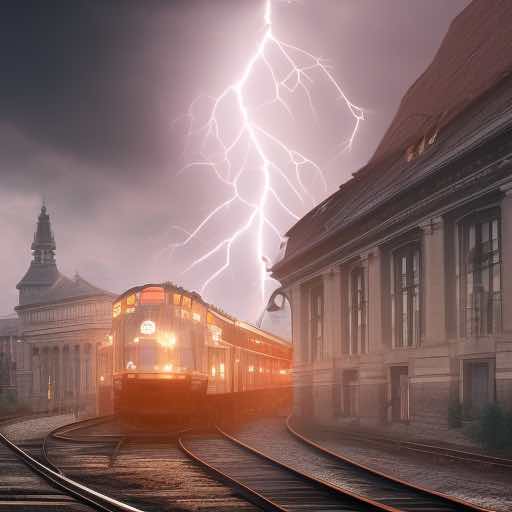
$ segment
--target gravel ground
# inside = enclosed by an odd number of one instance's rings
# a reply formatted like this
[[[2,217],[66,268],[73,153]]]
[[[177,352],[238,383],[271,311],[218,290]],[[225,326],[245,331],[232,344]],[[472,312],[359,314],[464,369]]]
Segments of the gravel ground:
[[[44,437],[47,433],[56,428],[63,425],[68,424],[74,421],[73,415],[60,415],[56,416],[50,416],[40,417],[32,419],[20,421],[6,425],[0,427],[0,432],[1,432],[12,441],[17,442]]]
[[[373,468],[421,486],[461,498],[491,510],[508,511],[512,510],[512,471],[496,470],[474,466],[464,466],[459,463],[439,464],[418,458],[409,453],[399,453],[378,448],[364,446],[351,441],[341,441],[332,433],[324,433],[314,436],[313,432],[308,432],[308,436],[323,446]],[[318,477],[363,494],[365,490],[351,482],[344,481],[342,477],[322,455],[317,455],[298,441],[292,438],[286,433],[283,419],[268,419],[254,422],[238,431],[235,436],[250,445],[283,461],[288,464],[309,472]]]

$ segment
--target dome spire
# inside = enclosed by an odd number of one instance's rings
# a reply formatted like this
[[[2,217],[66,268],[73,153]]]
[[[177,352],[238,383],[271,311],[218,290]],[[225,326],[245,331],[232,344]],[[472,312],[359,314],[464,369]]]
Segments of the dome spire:
[[[31,247],[33,254],[33,259],[34,263],[43,264],[48,264],[55,263],[55,254],[56,246],[51,227],[49,214],[47,213],[45,200],[43,200],[41,211],[38,218],[37,227]]]

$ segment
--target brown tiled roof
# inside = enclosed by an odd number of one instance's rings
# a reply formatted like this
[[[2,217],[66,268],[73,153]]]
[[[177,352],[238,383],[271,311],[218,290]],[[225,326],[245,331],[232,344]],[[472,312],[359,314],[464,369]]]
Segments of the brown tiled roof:
[[[370,162],[328,198],[296,223],[287,234],[289,238],[284,259],[274,265],[274,274],[278,276],[283,265],[291,258],[297,257],[335,232],[341,233],[345,226],[373,211],[376,206],[392,199],[397,190],[406,190],[409,185],[424,178],[450,154],[468,144],[477,136],[481,141],[484,127],[490,131],[498,119],[512,117],[512,75],[508,73],[512,68],[512,37],[509,33],[512,22],[512,0],[475,0],[453,22],[432,63],[405,95],[395,118]],[[405,151],[410,144],[418,143],[430,130],[441,127],[435,143],[420,156],[409,162],[405,159]]]
[[[376,164],[397,152],[402,153],[408,145],[416,143],[423,137],[439,127],[445,126],[472,102],[512,70],[512,2],[508,0],[475,0],[455,18],[431,64],[410,88],[404,96],[394,119],[370,161],[370,167]]]

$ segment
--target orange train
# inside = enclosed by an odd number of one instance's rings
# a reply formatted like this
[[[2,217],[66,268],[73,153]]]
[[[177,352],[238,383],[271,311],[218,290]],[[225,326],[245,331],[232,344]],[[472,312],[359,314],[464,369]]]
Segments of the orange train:
[[[280,388],[289,388],[291,379],[292,348],[288,342],[242,321],[236,319],[203,301],[199,294],[187,291],[170,283],[136,286],[119,296],[113,304],[112,332],[98,352],[98,394],[100,411],[105,411],[112,397],[114,412],[126,416],[149,415],[164,415],[182,419],[200,411],[209,395],[249,395],[253,391]]]

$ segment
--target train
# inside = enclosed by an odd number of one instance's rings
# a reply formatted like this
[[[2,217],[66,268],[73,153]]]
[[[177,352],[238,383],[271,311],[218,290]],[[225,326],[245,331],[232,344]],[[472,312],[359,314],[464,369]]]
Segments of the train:
[[[114,413],[126,417],[165,415],[177,420],[184,420],[208,408],[218,408],[226,404],[236,404],[232,397],[239,397],[239,403],[245,398],[246,403],[260,399],[267,392],[268,397],[284,396],[291,385],[292,345],[287,341],[240,320],[205,302],[199,294],[170,283],[159,283],[134,287],[121,294],[112,304],[112,332],[97,350],[97,383],[99,411],[104,413],[112,405]]]

